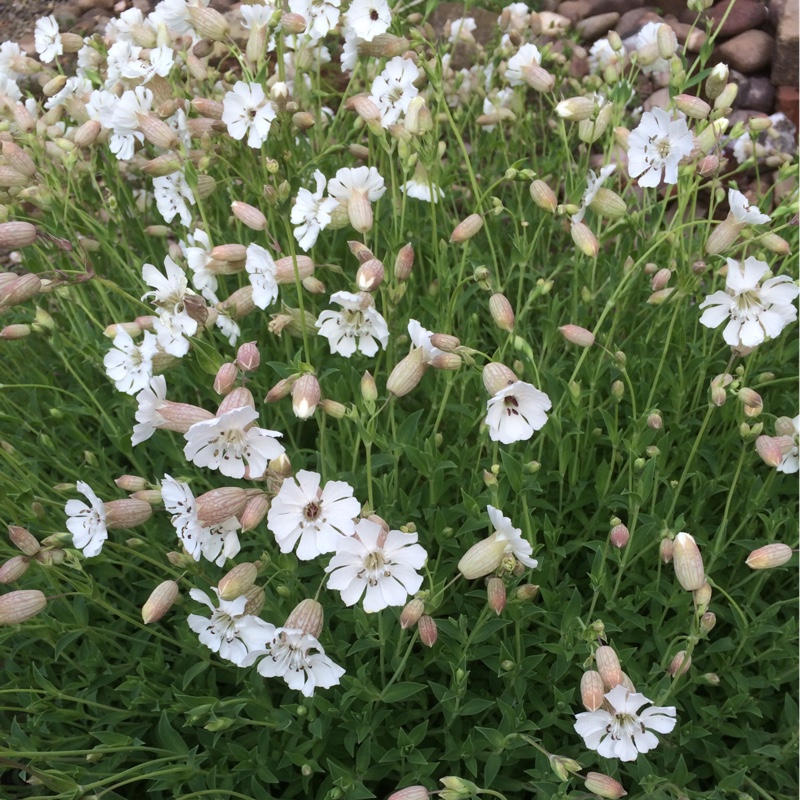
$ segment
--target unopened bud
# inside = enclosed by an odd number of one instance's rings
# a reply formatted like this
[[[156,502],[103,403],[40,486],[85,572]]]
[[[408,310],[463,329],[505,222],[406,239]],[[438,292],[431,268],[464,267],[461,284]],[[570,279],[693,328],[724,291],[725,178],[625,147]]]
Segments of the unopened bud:
[[[368,403],[376,401],[378,396],[377,386],[373,377],[369,371],[365,371],[360,382],[360,389],[362,397]]]
[[[531,601],[537,597],[539,593],[539,586],[531,584],[524,584],[516,588],[513,596],[515,601],[524,602]]]
[[[18,555],[11,558],[0,566],[0,584],[6,585],[13,583],[23,576],[29,567],[30,561],[29,557],[22,555]]]
[[[422,95],[418,95],[412,99],[406,112],[403,123],[406,131],[414,136],[428,132],[433,129],[433,119]]]
[[[18,323],[3,327],[0,331],[0,339],[10,341],[19,340],[25,338],[31,334],[32,330],[30,325],[22,323]]]
[[[414,250],[412,245],[408,243],[400,249],[396,258],[394,268],[394,275],[396,280],[400,282],[406,281],[410,276],[413,268],[414,260]]]
[[[423,614],[425,609],[424,602],[420,599],[414,598],[405,605],[400,615],[400,625],[402,629],[407,629],[414,626],[419,620]]]
[[[244,612],[246,614],[257,616],[263,608],[265,601],[265,593],[262,587],[257,586],[253,586],[245,593],[246,601]]]
[[[728,83],[723,89],[721,93],[714,99],[714,110],[723,110],[722,113],[732,108],[734,102],[738,93],[738,85],[735,83]]]
[[[436,369],[454,371],[460,369],[462,364],[462,359],[460,355],[456,353],[442,353],[436,355],[430,359],[429,364]]]
[[[573,241],[579,251],[588,257],[592,258],[596,258],[599,252],[599,244],[596,238],[590,229],[583,223],[571,223],[570,230]]]
[[[119,488],[129,492],[138,492],[146,489],[148,485],[146,480],[142,477],[125,474],[114,480],[115,485]]]
[[[755,442],[755,447],[756,451],[766,465],[775,468],[782,463],[784,456],[782,445],[782,437],[773,437],[762,435],[757,438]]]
[[[625,387],[623,381],[617,380],[612,383],[611,388],[611,395],[614,400],[619,403],[624,396]]]
[[[260,363],[260,354],[255,341],[242,344],[238,349],[236,361],[239,368],[245,372],[251,372],[256,370]]]
[[[485,387],[488,393],[493,396],[503,389],[514,383],[518,380],[514,372],[503,364],[496,362],[489,362],[484,367],[482,373],[482,379]]]
[[[467,580],[471,580],[489,575],[499,567],[504,557],[506,542],[495,532],[487,538],[482,540],[471,547],[460,560],[458,564],[458,569]]]
[[[780,566],[788,562],[792,557],[793,551],[788,545],[781,543],[772,543],[752,551],[746,560],[747,566],[754,570],[768,569]]]
[[[672,539],[667,538],[663,538],[660,543],[659,548],[659,556],[664,564],[668,564],[673,561],[674,553],[674,543]]]
[[[675,537],[673,545],[673,560],[676,576],[683,589],[687,591],[693,591],[700,588],[706,581],[702,556],[694,538],[689,533],[681,532]]]
[[[594,670],[591,670],[584,673],[581,678],[580,687],[581,701],[585,709],[591,712],[595,711],[601,707],[604,701],[605,687],[603,679],[600,673]]]
[[[4,285],[0,286],[0,306],[9,306],[20,305],[40,293],[42,287],[42,283],[39,277],[33,273],[29,273],[18,277]]]
[[[141,113],[137,113],[137,120],[139,129],[147,140],[157,147],[169,150],[176,146],[177,142],[177,135],[173,129],[165,122],[149,114]]]
[[[270,504],[266,496],[258,494],[248,499],[243,510],[239,516],[242,532],[244,533],[254,529],[262,522],[269,510]]]
[[[708,611],[702,614],[699,625],[701,633],[708,634],[716,626],[716,614]]]
[[[40,551],[40,545],[37,539],[26,529],[19,526],[9,526],[8,531],[11,542],[26,556],[34,556]]]
[[[621,783],[610,777],[604,774],[595,772],[590,772],[586,774],[585,783],[585,788],[590,792],[602,798],[609,800],[616,800],[627,795]]]
[[[386,800],[428,800],[430,794],[424,785],[414,785],[395,792],[390,795]]]
[[[483,218],[478,214],[472,214],[458,224],[451,234],[450,239],[450,243],[462,243],[467,241],[477,234],[483,226],[484,222]]]
[[[783,256],[791,255],[791,248],[788,242],[779,235],[770,232],[759,236],[756,241],[770,251]]]
[[[324,619],[323,607],[319,602],[313,599],[305,599],[296,606],[284,623],[283,628],[298,629],[318,639],[323,629]]]
[[[613,219],[617,219],[621,218],[627,214],[627,206],[624,200],[615,192],[605,187],[600,187],[589,204],[589,207],[601,215]]]
[[[220,395],[227,395],[234,388],[238,375],[238,369],[235,363],[231,362],[226,362],[221,365],[215,377],[213,388],[216,393]]]
[[[2,153],[6,163],[18,172],[26,177],[32,177],[36,171],[36,166],[32,158],[21,148],[13,142],[9,141],[3,141],[2,146]]]
[[[269,391],[265,398],[265,402],[272,403],[277,402],[290,394],[293,386],[298,377],[299,376],[291,376],[291,377],[279,380]]]
[[[490,313],[496,325],[502,330],[509,332],[513,331],[515,319],[514,312],[509,301],[503,293],[495,293],[490,297],[489,304]]]
[[[231,209],[234,216],[241,221],[244,225],[252,230],[259,231],[265,230],[267,226],[267,221],[265,215],[258,209],[253,206],[243,202],[235,201],[231,205]]]
[[[550,213],[555,213],[558,205],[556,195],[547,183],[538,179],[532,182],[530,186],[530,194],[532,199],[537,206]]]
[[[370,202],[365,192],[360,191],[356,191],[350,197],[347,204],[347,210],[350,223],[355,230],[361,233],[365,233],[372,229],[374,219],[372,207]]]
[[[236,565],[224,576],[220,580],[217,588],[220,600],[230,601],[246,594],[256,581],[258,572],[256,565],[250,562],[245,562]]]
[[[727,83],[729,75],[729,70],[727,64],[721,63],[715,66],[712,70],[706,81],[705,92],[710,99],[714,100],[720,95]]]
[[[377,259],[373,258],[361,264],[356,274],[356,283],[360,291],[369,292],[375,292],[384,279],[385,272],[384,265]]]
[[[595,336],[591,331],[576,325],[568,324],[558,328],[565,339],[569,342],[577,345],[581,347],[589,347],[593,345],[595,341]]]
[[[457,337],[446,334],[435,333],[431,336],[430,341],[431,345],[436,348],[448,353],[454,352],[461,344],[460,340]]]
[[[716,255],[730,248],[737,239],[744,224],[737,222],[730,216],[714,229],[706,241],[705,248],[705,252],[710,255]]]
[[[436,623],[434,619],[427,615],[422,615],[417,622],[420,641],[427,647],[433,647],[437,640],[438,636],[438,631]]]
[[[152,517],[152,506],[147,502],[133,498],[109,501],[104,504],[106,519],[106,526],[108,530],[129,528],[136,527]]]
[[[499,616],[504,609],[506,604],[506,589],[505,582],[500,577],[492,576],[487,583],[487,601],[490,608]]]
[[[672,660],[667,670],[670,675],[674,677],[686,674],[691,666],[691,657],[688,656],[686,652],[682,650],[677,653]]]
[[[35,616],[45,608],[47,600],[44,594],[37,590],[21,590],[8,593],[0,597],[0,625],[9,625],[21,623]]]
[[[571,121],[576,122],[590,118],[595,112],[596,103],[592,98],[583,96],[566,99],[560,102],[556,105],[555,110],[557,115],[562,118]]]
[[[628,528],[623,524],[618,524],[612,528],[609,538],[612,545],[618,548],[622,548],[626,546],[630,538],[630,534]]]
[[[345,417],[347,413],[347,407],[340,402],[329,399],[322,399],[317,407],[326,415],[336,419],[341,419]]]
[[[315,412],[321,396],[320,386],[317,377],[311,373],[305,373],[292,385],[292,398],[293,412],[297,418],[304,420],[312,416]]]
[[[706,119],[711,110],[711,106],[700,98],[693,95],[681,94],[673,98],[676,107],[688,117],[695,119]]]
[[[220,13],[210,8],[190,5],[186,7],[193,26],[196,31],[201,37],[215,41],[219,41],[226,38],[230,32],[230,27],[224,16]]]
[[[675,55],[677,47],[677,38],[674,30],[667,23],[663,23],[658,26],[657,33],[657,41],[659,53],[662,59],[669,60]]]
[[[387,391],[397,397],[404,396],[414,389],[419,383],[427,368],[424,358],[424,352],[422,348],[416,348],[398,363],[392,371],[387,381]]]
[[[655,291],[659,291],[665,288],[671,278],[672,273],[670,269],[666,268],[662,268],[655,273],[651,280],[651,288]]]
[[[607,692],[622,682],[622,672],[620,663],[617,655],[613,648],[606,645],[599,647],[595,654],[595,660],[597,667],[597,671],[600,675]]]
[[[177,599],[179,592],[178,584],[173,580],[168,580],[163,582],[155,588],[142,608],[142,618],[145,625],[161,620]]]

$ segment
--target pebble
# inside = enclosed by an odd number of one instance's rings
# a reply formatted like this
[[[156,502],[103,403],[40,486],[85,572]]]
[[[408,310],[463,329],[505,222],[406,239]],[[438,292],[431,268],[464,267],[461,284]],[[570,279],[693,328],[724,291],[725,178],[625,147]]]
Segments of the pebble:
[[[727,0],[716,4],[707,11],[707,16],[717,28],[724,17],[724,22],[718,32],[718,39],[726,39],[749,30],[757,28],[767,19],[767,10],[765,4],[756,0]],[[731,5],[734,6],[728,14],[728,10]]]
[[[653,108],[660,108],[666,110],[670,107],[671,102],[670,92],[668,86],[655,90],[644,102],[643,107],[645,111],[652,111]]]
[[[798,0],[787,0],[785,6],[782,11],[777,29],[777,34],[772,71],[772,80],[775,84],[796,87],[798,86],[798,50],[799,46],[798,37],[798,32],[800,28],[800,16]]]
[[[681,22],[675,17],[671,15],[665,18],[665,21],[673,30],[679,43],[685,46],[686,50],[692,53],[698,53],[707,39],[706,33],[700,29],[687,23]]]
[[[717,60],[727,63],[730,68],[746,74],[753,74],[765,68],[769,65],[773,55],[774,45],[772,37],[764,31],[758,30],[750,30],[735,36],[717,47],[714,52]]]
[[[575,26],[579,36],[584,41],[594,41],[604,36],[611,30],[612,30],[619,20],[620,16],[617,12],[609,12],[603,14],[595,15],[579,21]]]
[[[777,97],[777,110],[784,114],[794,125],[796,129],[800,124],[799,117],[800,93],[796,87],[790,86],[779,86],[776,93]]]
[[[775,89],[769,79],[764,77],[748,77],[736,74],[730,77],[738,86],[738,92],[734,108],[752,109],[767,114],[771,114],[775,101]]]
[[[559,4],[556,12],[569,19],[573,24],[589,16],[591,5],[588,0],[567,0]]]
[[[616,31],[623,40],[627,39],[636,34],[649,22],[662,22],[663,18],[648,8],[639,8],[627,11],[622,14],[616,27]]]

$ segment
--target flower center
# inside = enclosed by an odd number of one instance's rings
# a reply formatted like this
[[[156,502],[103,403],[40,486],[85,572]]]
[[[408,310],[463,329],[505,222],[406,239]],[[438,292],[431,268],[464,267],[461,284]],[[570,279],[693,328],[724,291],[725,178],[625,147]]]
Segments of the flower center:
[[[376,9],[372,8],[371,10],[370,8],[369,16],[371,21],[376,22],[379,20],[379,15]]]
[[[384,567],[385,561],[382,553],[376,551],[368,554],[365,559],[364,562],[366,569],[373,573],[379,571]]]
[[[760,294],[758,289],[750,289],[743,292],[736,296],[735,301],[735,311],[737,316],[748,318],[757,318],[764,309],[764,305],[761,301]]]
[[[517,415],[519,414],[518,409],[519,404],[517,400],[513,395],[509,395],[504,398],[503,401],[506,412],[508,416]]]
[[[321,510],[321,506],[316,502],[312,501],[306,505],[303,511],[304,520],[311,522],[315,521],[320,516]]]
[[[671,145],[670,141],[668,137],[662,137],[655,142],[655,148],[661,158],[664,159],[670,154],[671,149]]]

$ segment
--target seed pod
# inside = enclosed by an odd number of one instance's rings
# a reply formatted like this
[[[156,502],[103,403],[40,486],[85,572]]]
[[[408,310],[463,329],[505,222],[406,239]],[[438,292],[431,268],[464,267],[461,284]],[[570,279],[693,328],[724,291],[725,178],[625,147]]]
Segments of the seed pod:
[[[219,598],[226,601],[231,601],[245,594],[254,584],[257,578],[258,572],[256,565],[250,562],[245,562],[236,565],[224,576],[220,580],[217,587]]]
[[[196,498],[196,511],[199,522],[206,527],[219,524],[242,513],[249,497],[244,489],[237,487],[221,487],[209,491]]]
[[[323,629],[324,621],[324,614],[322,605],[317,601],[313,599],[305,599],[298,604],[292,611],[282,627],[286,628],[297,629],[318,638]]]
[[[612,647],[604,645],[598,648],[595,654],[595,658],[597,670],[601,677],[607,691],[609,691],[622,682],[622,672],[620,663],[617,655]]]
[[[500,577],[492,576],[487,582],[487,601],[490,608],[499,616],[504,609],[506,604],[506,588],[505,583]]]
[[[500,538],[496,532],[471,547],[460,560],[458,564],[458,569],[467,580],[471,580],[486,576],[493,572],[500,566],[505,554],[506,541]]]
[[[793,550],[788,545],[781,543],[773,543],[761,547],[751,552],[745,563],[752,569],[760,570],[763,569],[768,569],[780,566],[786,563],[792,558]]]
[[[483,226],[484,222],[483,218],[478,214],[472,214],[458,224],[451,234],[450,239],[450,243],[462,243],[467,241],[476,235],[480,231]]]
[[[687,591],[693,591],[700,588],[706,582],[702,557],[699,549],[693,537],[689,533],[681,532],[675,538],[673,545],[673,557],[676,576],[683,589]]]
[[[583,673],[580,684],[581,702],[586,710],[592,712],[600,708],[603,704],[605,691],[603,679],[599,672],[592,670]]]
[[[435,620],[431,617],[427,615],[422,615],[418,621],[418,628],[420,640],[425,647],[433,647],[438,637],[438,631]]]
[[[585,783],[585,788],[590,792],[598,796],[607,800],[616,800],[628,794],[620,782],[604,774],[595,772],[590,772],[586,774]]]
[[[152,515],[152,506],[148,503],[139,499],[129,498],[104,503],[106,518],[106,526],[107,530],[130,528],[134,527],[148,520]]]
[[[691,657],[688,656],[685,650],[682,650],[677,653],[672,660],[667,670],[670,675],[674,677],[678,675],[684,675],[689,669],[691,665]]]
[[[0,566],[0,584],[9,584],[14,582],[24,575],[28,568],[30,561],[29,557],[22,555],[18,555],[11,558]]]
[[[254,529],[261,523],[269,510],[270,504],[266,496],[260,494],[249,498],[240,516],[241,530],[244,533]]]
[[[47,601],[45,595],[39,590],[18,590],[0,596],[0,625],[11,625],[21,623],[35,616],[45,608]]]
[[[156,622],[163,618],[177,599],[179,592],[178,584],[173,580],[167,580],[158,585],[152,592],[142,608],[142,618],[145,625]]]

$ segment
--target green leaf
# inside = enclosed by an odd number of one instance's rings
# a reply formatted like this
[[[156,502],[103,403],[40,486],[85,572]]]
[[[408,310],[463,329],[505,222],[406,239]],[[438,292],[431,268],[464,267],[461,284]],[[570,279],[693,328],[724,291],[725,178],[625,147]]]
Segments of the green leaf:
[[[410,682],[403,682],[394,684],[383,691],[380,699],[384,702],[388,703],[397,702],[408,698],[427,688],[426,684]]]

